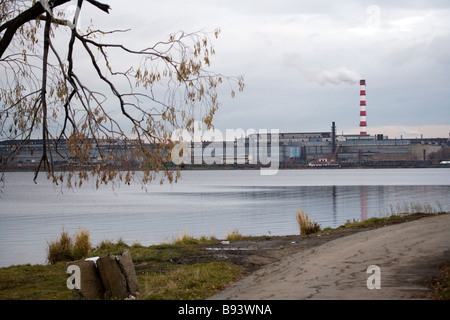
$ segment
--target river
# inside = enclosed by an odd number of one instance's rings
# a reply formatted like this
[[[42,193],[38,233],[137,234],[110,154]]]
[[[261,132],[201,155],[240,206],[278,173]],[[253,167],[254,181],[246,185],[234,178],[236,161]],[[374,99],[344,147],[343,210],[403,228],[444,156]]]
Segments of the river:
[[[0,194],[0,267],[18,264],[45,264],[47,244],[59,238],[63,229],[73,235],[80,229],[89,229],[93,246],[104,240],[116,241],[120,239],[129,244],[138,243],[148,245],[172,241],[179,235],[187,234],[196,237],[204,235],[223,239],[230,231],[236,231],[243,235],[282,235],[299,234],[295,213],[302,209],[323,228],[340,226],[349,220],[363,220],[373,217],[382,217],[401,210],[412,203],[432,206],[435,210],[439,209],[450,210],[450,168],[428,168],[423,169],[327,169],[281,170],[274,176],[262,176],[258,170],[211,170],[183,171],[181,180],[175,184],[151,184],[144,191],[139,183],[114,188],[107,186],[97,190],[87,182],[80,188],[69,190],[53,185],[43,177],[34,184],[32,173],[17,172],[6,174],[6,184]]]

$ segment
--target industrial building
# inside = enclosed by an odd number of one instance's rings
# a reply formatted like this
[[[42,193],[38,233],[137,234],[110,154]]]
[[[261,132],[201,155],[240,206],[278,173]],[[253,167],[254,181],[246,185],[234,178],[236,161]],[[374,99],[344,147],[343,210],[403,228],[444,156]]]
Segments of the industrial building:
[[[445,148],[450,148],[450,139],[446,138],[416,139],[391,139],[382,135],[354,135],[336,134],[336,128],[333,122],[330,131],[321,132],[286,132],[278,134],[278,162],[282,168],[309,166],[326,166],[359,164],[384,165],[401,165],[427,162],[431,164],[430,155],[441,152]],[[200,143],[191,142],[187,144],[191,159],[184,160],[184,165],[210,165],[214,164],[259,165],[258,151],[261,146],[261,137],[250,136],[233,141],[215,142],[204,141]],[[0,159],[5,160],[14,150],[20,146],[20,153],[7,165],[21,168],[38,166],[42,156],[42,140],[31,140],[25,144],[18,140],[8,140],[0,142]],[[135,166],[140,164],[136,152],[136,142],[130,141],[117,141],[113,144],[104,144],[101,151],[104,156],[111,152],[116,155],[122,155],[123,166]],[[50,142],[50,146],[53,151],[53,165],[69,165],[73,161],[64,142],[60,141],[56,150],[56,144]],[[92,165],[101,161],[100,152],[93,152],[90,160]],[[272,157],[277,156],[271,153],[270,134],[268,134],[265,147],[268,151],[268,155]],[[205,154],[213,155],[215,163],[205,161]],[[445,158],[434,158],[435,162],[449,160]],[[258,140],[257,144],[251,143]],[[219,155],[216,150],[221,150]]]
[[[389,139],[381,134],[373,135],[336,135],[332,128],[332,132],[306,133],[284,133],[280,134],[280,163],[285,164],[287,166],[299,163],[307,163],[313,166],[352,163],[371,163],[382,162],[387,164],[389,162],[410,162],[425,161],[429,160],[429,155],[433,153],[438,152],[445,146],[450,146],[449,139]],[[335,128],[334,122],[332,127]]]
[[[441,151],[444,147],[449,146],[450,139],[391,139],[381,134],[367,135],[367,110],[366,87],[366,80],[360,80],[360,135],[336,135],[336,128],[334,121],[330,132],[314,133],[284,133],[280,134],[280,163],[284,163],[287,166],[303,161],[312,166],[316,166],[357,163],[382,164],[390,164],[412,162],[424,162],[429,160],[429,155]]]
[[[7,166],[13,168],[30,168],[37,167],[42,159],[44,143],[43,139],[31,139],[27,141],[17,140],[10,140],[0,141],[0,164],[7,163]],[[91,165],[101,163],[103,158],[107,158],[110,155],[114,155],[114,158],[121,162],[117,164],[126,167],[139,165],[137,160],[136,162],[135,155],[136,145],[134,140],[126,140],[114,139],[112,140],[104,140],[96,141],[97,147],[91,150],[90,159],[86,161],[86,165]],[[78,158],[77,160],[71,153],[64,138],[60,140],[50,140],[46,142],[47,150],[50,150],[52,156],[49,159],[55,167],[61,166],[62,167],[80,163]],[[14,158],[9,159],[11,154],[14,154]]]
[[[363,164],[371,166],[410,165],[430,163],[446,163],[450,146],[450,139],[444,138],[422,139],[391,139],[381,134],[367,135],[367,119],[366,80],[360,80],[360,135],[337,135],[335,122],[332,122],[330,131],[320,132],[292,132],[276,133],[277,136],[270,136],[274,133],[263,134],[255,133],[229,141],[185,141],[183,154],[183,165],[236,165],[241,166],[268,165],[262,158],[275,160],[283,168],[310,166],[314,167],[333,166],[359,165]],[[0,164],[5,162],[14,151],[20,148],[20,152],[12,161],[8,161],[8,166],[15,167],[33,167],[38,165],[42,156],[43,140],[32,140],[25,142],[18,140],[0,141]],[[121,159],[119,164],[125,167],[139,166],[144,158],[136,155],[137,145],[137,140],[104,140],[97,144],[98,148],[93,150],[88,165],[101,162],[102,158],[110,154],[114,154],[116,159]],[[65,140],[47,142],[50,149],[54,151],[52,160],[55,166],[66,166],[77,162],[70,154]],[[277,148],[272,148],[271,143],[277,143]]]

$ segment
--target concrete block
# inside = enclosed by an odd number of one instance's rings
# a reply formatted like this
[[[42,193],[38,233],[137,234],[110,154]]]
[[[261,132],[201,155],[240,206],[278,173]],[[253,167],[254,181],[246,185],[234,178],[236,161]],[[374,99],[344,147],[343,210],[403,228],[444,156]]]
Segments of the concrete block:
[[[130,252],[126,250],[119,255],[113,255],[109,254],[105,256],[101,257],[97,260],[97,268],[105,290],[106,297],[116,299],[125,299],[130,296],[136,296],[139,292],[139,287]]]
[[[75,261],[67,263],[67,268],[71,265],[77,265],[80,269],[80,289],[73,289],[74,298],[78,300],[85,299],[91,300],[102,299],[134,299],[139,293],[139,286],[132,259],[129,250],[125,250],[119,255],[113,255],[109,254],[93,260],[90,259]]]
[[[73,265],[79,266],[80,270],[80,289],[74,289],[72,290],[74,297],[74,299],[79,300],[96,300],[103,299],[105,291],[102,283],[100,279],[99,274],[94,261],[78,260],[80,261],[67,262],[66,267]]]

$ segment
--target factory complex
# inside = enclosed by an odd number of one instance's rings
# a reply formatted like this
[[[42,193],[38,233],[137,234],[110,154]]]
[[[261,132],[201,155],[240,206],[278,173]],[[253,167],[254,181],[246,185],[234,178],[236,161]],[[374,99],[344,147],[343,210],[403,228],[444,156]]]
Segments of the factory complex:
[[[441,164],[447,164],[450,147],[450,139],[446,138],[390,139],[380,134],[374,135],[354,135],[336,134],[336,127],[333,121],[330,131],[320,132],[305,132],[254,134],[231,141],[203,141],[199,142],[191,141],[183,143],[182,161],[173,161],[176,165],[191,166],[221,166],[256,167],[269,164],[268,162],[277,162],[281,168],[365,165],[370,166],[407,166]],[[137,167],[143,164],[144,158],[139,156],[137,140],[110,140],[102,142],[91,150],[90,159],[85,165],[100,163],[103,156],[110,154],[120,161],[120,165],[124,167]],[[42,156],[43,140],[35,139],[25,143],[19,140],[7,140],[0,142],[0,159],[7,159],[10,154],[20,148],[15,158],[7,164],[10,168],[21,168],[34,167],[38,165]],[[65,140],[48,142],[53,153],[53,165],[58,166],[66,166],[75,161],[66,145]]]
[[[390,139],[382,134],[371,135],[367,133],[366,80],[360,80],[360,134],[353,135],[337,134],[335,121],[331,123],[331,130],[322,132],[285,132],[261,130],[259,132],[238,130],[234,131],[232,137],[209,139],[195,134],[191,137],[181,136],[175,137],[175,146],[171,151],[171,160],[167,165],[180,165],[185,168],[203,166],[217,167],[223,166],[246,167],[251,168],[277,164],[277,168],[326,167],[369,166],[373,167],[441,165],[450,165],[450,138],[438,138]],[[91,141],[92,148],[88,159],[83,160],[86,166],[104,163],[105,158],[114,159],[112,165],[127,168],[137,168],[151,164],[143,157],[141,149],[142,144],[150,151],[155,145],[139,143],[140,141],[129,139],[104,139]],[[0,164],[9,168],[26,168],[38,166],[42,159],[44,140],[32,139],[27,141],[15,140],[0,141]],[[51,160],[54,166],[66,167],[79,162],[70,152],[65,139],[46,141],[47,148],[52,154]]]
[[[445,138],[425,139],[391,139],[381,134],[373,135],[336,135],[335,124],[333,123],[331,132],[309,133],[284,133],[280,134],[280,164],[288,167],[297,164],[307,164],[310,166],[315,166],[353,164],[392,165],[404,165],[422,162],[431,164],[437,160],[443,161],[438,156],[445,148],[450,146],[450,140]]]

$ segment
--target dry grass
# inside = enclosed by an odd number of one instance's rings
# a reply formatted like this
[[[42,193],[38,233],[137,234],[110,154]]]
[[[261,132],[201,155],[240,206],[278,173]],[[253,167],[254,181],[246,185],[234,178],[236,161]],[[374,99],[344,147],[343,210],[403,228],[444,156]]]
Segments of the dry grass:
[[[75,243],[73,247],[73,256],[74,260],[79,260],[90,256],[92,252],[92,245],[90,241],[90,232],[87,230],[80,230],[75,236]]]
[[[214,235],[209,237],[205,235],[204,235],[199,238],[196,238],[186,233],[183,234],[178,236],[177,237],[173,242],[174,245],[181,245],[198,244],[208,242],[215,241],[217,240]]]
[[[402,215],[420,213],[431,214],[448,212],[448,208],[444,208],[444,207],[441,203],[437,202],[435,206],[428,203],[410,202],[411,203],[405,202],[401,203],[398,203],[394,205],[392,203],[390,206],[390,212],[387,212],[393,215]]]
[[[299,226],[300,231],[300,235],[307,235],[316,233],[320,231],[320,225],[315,222],[314,220],[310,220],[307,214],[308,213],[305,213],[303,209],[302,210],[297,212],[296,218]]]
[[[231,241],[236,241],[244,239],[244,238],[237,230],[233,230],[228,233],[226,237],[226,240]]]
[[[63,230],[61,233],[59,240],[48,243],[47,259],[50,264],[53,265],[60,261],[67,261],[72,260],[72,253],[73,243],[72,239],[67,232]]]
[[[61,261],[66,261],[79,260],[83,258],[87,257],[91,254],[92,250],[92,245],[90,241],[90,234],[88,230],[80,230],[72,239],[67,231],[62,230],[59,240],[53,241],[48,244],[47,255],[47,259],[49,264],[53,265]]]

